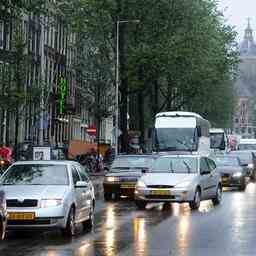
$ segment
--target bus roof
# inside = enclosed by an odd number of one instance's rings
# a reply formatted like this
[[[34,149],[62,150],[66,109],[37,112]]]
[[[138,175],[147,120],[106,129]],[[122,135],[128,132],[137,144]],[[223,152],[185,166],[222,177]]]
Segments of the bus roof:
[[[172,111],[170,112],[161,112],[157,114],[156,113],[156,118],[159,117],[169,116],[170,117],[175,116],[180,117],[178,116],[183,117],[194,117],[198,118],[203,119],[203,117],[196,113],[190,112],[176,111]]]

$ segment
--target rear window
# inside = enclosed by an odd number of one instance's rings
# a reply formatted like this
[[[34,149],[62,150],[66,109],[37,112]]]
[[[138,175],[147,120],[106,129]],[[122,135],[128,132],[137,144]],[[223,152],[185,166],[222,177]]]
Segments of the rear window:
[[[69,185],[68,173],[66,165],[53,165],[39,164],[35,165],[25,164],[23,165],[15,165],[11,166],[1,179],[0,184],[5,185]]]
[[[149,157],[120,157],[115,159],[112,165],[112,169],[136,169],[151,168],[153,161],[153,159]]]

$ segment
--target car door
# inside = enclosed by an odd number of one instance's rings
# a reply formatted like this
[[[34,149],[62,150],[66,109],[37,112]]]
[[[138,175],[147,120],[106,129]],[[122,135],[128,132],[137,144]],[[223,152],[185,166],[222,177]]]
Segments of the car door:
[[[205,157],[202,157],[200,160],[200,183],[202,190],[202,195],[201,195],[203,199],[207,199],[210,198],[211,194],[211,191],[212,187],[210,179],[211,173],[209,166]]]
[[[215,163],[212,159],[207,158],[207,160],[211,173],[209,179],[209,181],[211,188],[209,191],[210,191],[211,196],[215,196],[216,195],[217,187],[219,183],[220,179],[220,175],[217,171],[216,169],[217,167]]]
[[[81,181],[81,179],[77,170],[75,166],[71,166],[71,168],[73,183],[74,191],[76,203],[76,221],[79,222],[79,221],[83,215],[82,211],[83,207],[83,203],[84,199],[83,192],[84,188],[78,188],[76,187],[76,183],[79,181]]]
[[[82,181],[86,182],[88,185],[88,187],[83,189],[82,194],[82,206],[83,218],[87,218],[89,216],[91,209],[93,206],[94,195],[93,186],[85,170],[82,166],[78,165],[76,167],[78,171]]]

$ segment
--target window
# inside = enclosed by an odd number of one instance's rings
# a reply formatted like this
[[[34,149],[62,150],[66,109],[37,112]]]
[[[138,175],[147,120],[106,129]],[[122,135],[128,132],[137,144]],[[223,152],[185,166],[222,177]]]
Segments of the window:
[[[81,165],[81,167],[77,166],[77,169],[79,173],[82,180],[82,181],[89,182],[89,178],[85,170]]]
[[[201,158],[200,163],[200,171],[209,172],[210,172],[210,170],[206,160],[206,158]]]
[[[72,174],[73,182],[74,186],[79,180],[80,182],[80,178],[78,173],[75,167],[72,167]]]
[[[211,171],[212,171],[216,169],[216,165],[214,161],[210,159],[206,159],[208,160],[208,164]]]
[[[0,48],[3,49],[4,35],[4,22],[2,21],[0,21]]]

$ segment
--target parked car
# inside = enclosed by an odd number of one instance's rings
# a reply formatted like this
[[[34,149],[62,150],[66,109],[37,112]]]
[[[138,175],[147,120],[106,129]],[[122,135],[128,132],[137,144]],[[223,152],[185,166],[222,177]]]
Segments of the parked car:
[[[214,204],[219,204],[222,198],[222,190],[220,174],[216,170],[216,166],[213,160],[206,157],[202,157],[198,155],[166,155],[155,160],[152,170],[148,172],[139,179],[136,185],[135,192],[135,203],[139,209],[145,209],[147,203],[154,202],[176,202],[181,203],[188,202],[192,209],[198,209],[200,205],[200,200],[205,200],[212,199]]]
[[[6,193],[6,199],[8,216],[7,229],[60,229],[65,236],[72,236],[75,232],[75,224],[82,223],[85,229],[92,227],[93,222],[95,199],[93,186],[87,174],[81,165],[76,162],[70,161],[26,161],[14,163],[4,174],[0,180],[1,189]]]
[[[106,201],[112,199],[113,194],[117,199],[122,195],[133,197],[136,183],[138,179],[142,174],[142,172],[147,170],[151,168],[153,161],[155,157],[151,155],[118,155],[115,159],[110,169],[109,173],[105,175],[105,178],[103,183],[104,193],[104,197]]]
[[[6,227],[7,219],[6,202],[5,194],[4,191],[0,190],[0,240],[3,240],[5,236]]]
[[[240,162],[243,167],[247,168],[247,169],[250,174],[251,179],[255,181],[256,179],[256,157],[255,152],[253,152],[250,150],[236,150],[238,151],[233,151],[229,152],[229,155],[233,156],[237,156],[239,158]]]
[[[242,166],[240,161],[238,157],[234,156],[227,155],[221,157],[219,156],[214,159],[217,166],[217,171],[220,173],[223,187],[238,187],[241,191],[245,190],[247,184],[249,183],[250,177],[249,178],[250,173],[248,173],[248,169]]]
[[[237,149],[240,150],[249,150],[256,151],[256,139],[241,139],[239,142]]]

